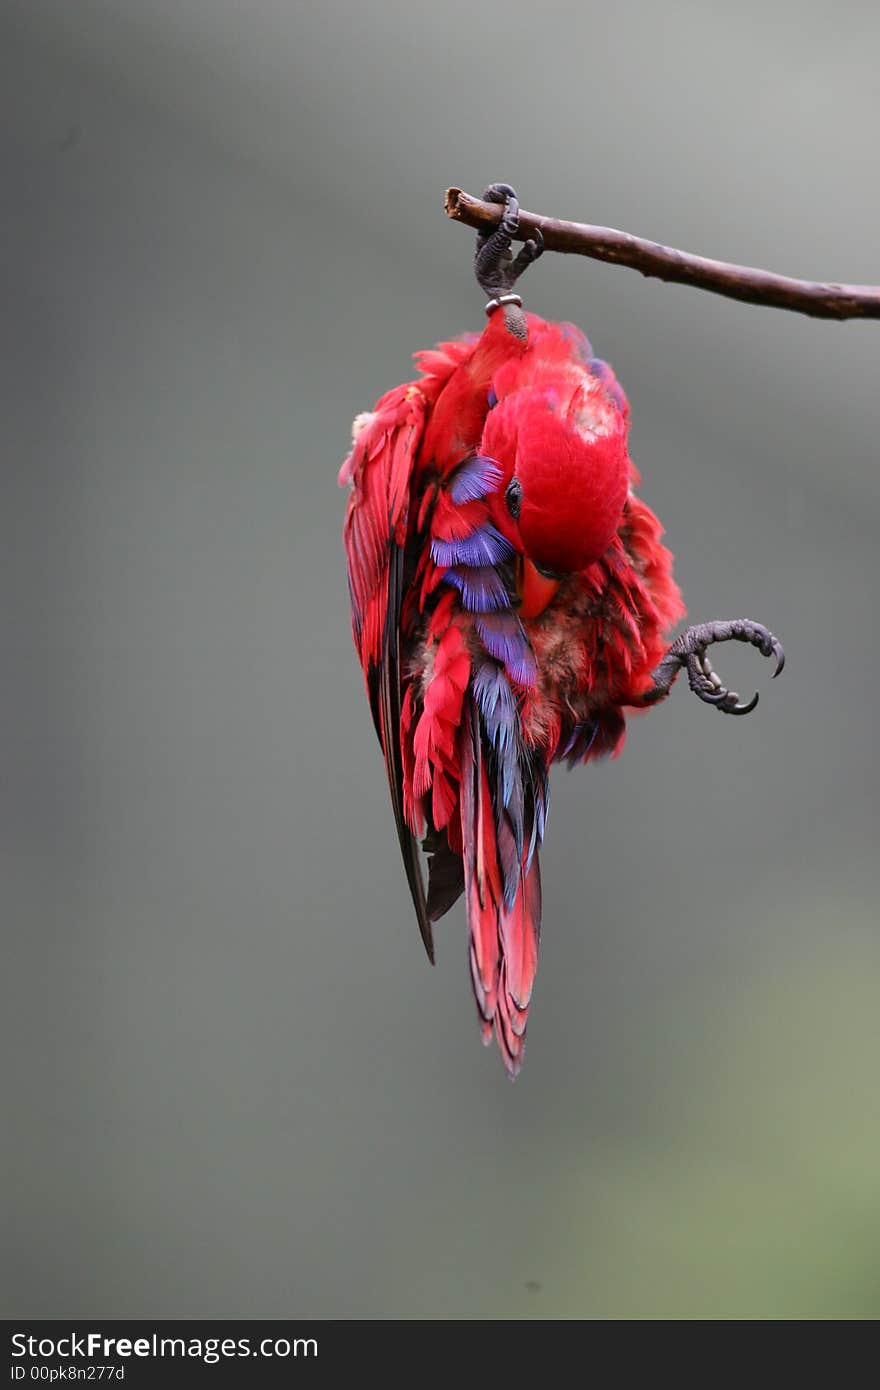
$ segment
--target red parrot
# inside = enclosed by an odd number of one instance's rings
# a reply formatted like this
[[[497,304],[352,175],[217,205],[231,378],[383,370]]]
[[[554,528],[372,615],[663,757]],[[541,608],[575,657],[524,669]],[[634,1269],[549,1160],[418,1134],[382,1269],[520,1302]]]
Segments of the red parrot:
[[[505,206],[496,231],[477,237],[477,281],[491,295],[485,331],[418,354],[419,379],[392,389],[354,423],[352,448],[338,479],[351,487],[344,531],[355,642],[386,767],[403,860],[425,949],[434,961],[432,924],[465,894],[471,977],[485,1042],[495,1036],[510,1076],[520,1071],[541,930],[540,850],[546,822],[550,763],[565,760],[570,765],[620,753],[625,738],[625,708],[645,708],[665,696],[682,665],[696,694],[730,714],[752,710],[722,686],[705,655],[711,643],[731,639],[749,642],[783,667],[782,646],[764,626],[745,619],[690,627],[669,647],[667,633],[685,612],[655,513],[633,491],[640,480],[627,451],[629,404],[615,376],[575,326],[524,314],[512,284],[541,251],[540,240],[527,241],[514,261],[509,248],[518,223],[518,203],[510,185],[498,184],[484,196]],[[421,869],[419,843],[427,856],[427,892]]]

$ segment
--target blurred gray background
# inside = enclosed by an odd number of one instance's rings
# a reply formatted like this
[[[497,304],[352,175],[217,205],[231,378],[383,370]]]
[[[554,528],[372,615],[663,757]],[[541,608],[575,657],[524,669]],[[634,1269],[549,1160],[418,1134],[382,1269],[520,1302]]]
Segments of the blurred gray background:
[[[482,298],[470,277],[471,234],[443,218],[444,186],[511,179],[529,208],[623,227],[685,248],[809,277],[878,282],[878,9],[866,3],[448,3],[258,0],[4,0],[0,38],[3,294],[2,716],[0,812],[8,1132],[5,1316],[524,1317],[877,1316],[880,1312],[880,930],[878,926],[875,590],[880,493],[877,447],[879,324],[828,324],[721,300],[585,261],[548,256],[526,281],[530,308],[581,323],[630,393],[644,494],[665,522],[692,618],[754,615],[784,638],[790,664],[777,684],[756,652],[724,650],[721,672],[762,704],[747,721],[723,720],[679,686],[666,706],[634,724],[621,762],[554,776],[545,865],[545,933],[525,1071],[514,1086],[477,1038],[460,911],[440,925],[436,971],[425,963],[401,870],[382,767],[350,638],[336,477],[353,415],[410,372],[412,351],[482,324]]]

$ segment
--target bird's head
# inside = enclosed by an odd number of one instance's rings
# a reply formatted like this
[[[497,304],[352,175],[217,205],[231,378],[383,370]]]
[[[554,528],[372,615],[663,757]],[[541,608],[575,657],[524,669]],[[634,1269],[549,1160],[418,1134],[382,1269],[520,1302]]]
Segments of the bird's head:
[[[606,552],[619,526],[627,494],[629,475],[626,416],[596,381],[582,379],[572,390],[539,384],[514,392],[489,411],[480,452],[499,461],[503,472],[503,506],[517,534],[522,555],[542,573],[558,578],[584,570]]]

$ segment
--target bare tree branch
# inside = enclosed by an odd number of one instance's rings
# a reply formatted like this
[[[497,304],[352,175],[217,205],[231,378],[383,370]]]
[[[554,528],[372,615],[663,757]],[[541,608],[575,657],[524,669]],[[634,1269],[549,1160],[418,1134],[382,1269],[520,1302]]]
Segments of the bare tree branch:
[[[639,270],[645,276],[688,285],[748,303],[785,309],[815,317],[843,320],[857,318],[880,318],[880,286],[846,285],[792,279],[763,270],[707,259],[671,248],[610,228],[561,220],[520,210],[519,240],[528,240],[537,228],[542,232],[546,249],[585,256]],[[485,230],[500,221],[502,207],[482,201],[455,187],[446,190],[446,215],[478,230]]]

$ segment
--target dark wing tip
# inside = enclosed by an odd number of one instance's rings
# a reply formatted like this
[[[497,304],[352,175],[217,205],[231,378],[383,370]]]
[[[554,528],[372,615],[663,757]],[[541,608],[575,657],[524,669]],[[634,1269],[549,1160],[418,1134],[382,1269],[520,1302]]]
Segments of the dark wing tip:
[[[383,658],[379,672],[378,695],[380,741],[383,749],[395,821],[407,879],[416,913],[421,936],[430,962],[435,963],[433,936],[428,913],[418,845],[406,822],[403,810],[403,770],[400,737],[401,703],[399,621],[403,584],[403,549],[392,541],[389,550],[388,602],[383,638]]]
[[[424,921],[420,920],[419,927],[421,936],[429,961],[432,966],[436,964],[432,928],[430,923],[425,917]]]

